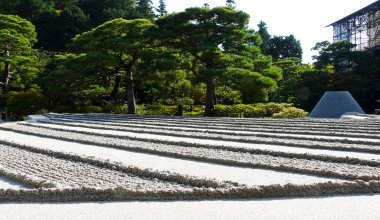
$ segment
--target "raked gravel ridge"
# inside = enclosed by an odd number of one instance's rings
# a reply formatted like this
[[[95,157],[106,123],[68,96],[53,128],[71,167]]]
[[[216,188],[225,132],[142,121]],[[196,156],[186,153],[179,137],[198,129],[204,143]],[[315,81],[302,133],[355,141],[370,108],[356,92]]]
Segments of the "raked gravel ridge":
[[[0,125],[0,201],[5,202],[25,201],[29,202],[104,201],[151,201],[216,200],[278,198],[366,194],[380,193],[380,120],[376,118],[361,120],[262,119],[212,118],[137,116],[102,114],[46,114],[48,121],[4,123]]]

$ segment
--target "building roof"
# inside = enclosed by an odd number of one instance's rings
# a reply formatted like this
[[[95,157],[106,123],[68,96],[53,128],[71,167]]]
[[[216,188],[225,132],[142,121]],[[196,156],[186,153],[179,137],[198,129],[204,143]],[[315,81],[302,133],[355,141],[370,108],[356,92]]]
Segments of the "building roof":
[[[325,27],[334,26],[336,24],[337,24],[350,19],[367,13],[372,11],[379,10],[380,8],[380,0],[377,0],[377,1],[355,12],[343,18],[328,25]]]

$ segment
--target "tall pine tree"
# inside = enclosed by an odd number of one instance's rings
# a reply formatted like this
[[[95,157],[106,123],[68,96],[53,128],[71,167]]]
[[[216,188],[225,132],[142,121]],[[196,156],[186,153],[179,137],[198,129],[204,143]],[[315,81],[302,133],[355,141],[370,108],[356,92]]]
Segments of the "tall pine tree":
[[[235,6],[235,1],[233,0],[226,0],[226,6],[234,8]]]
[[[28,66],[35,61],[35,52],[32,48],[32,46],[36,41],[36,35],[35,28],[32,23],[26,20],[14,15],[6,15],[0,14],[0,108],[3,108],[5,105],[5,95],[7,95],[9,91],[10,85],[10,81],[14,75],[23,65]],[[1,113],[0,118],[1,120]]]
[[[152,2],[151,0],[138,0],[137,3],[135,10],[135,17],[137,18],[141,18],[152,19],[155,17],[153,9]]]
[[[268,55],[268,51],[270,46],[270,43],[271,35],[268,33],[266,23],[262,21],[261,20],[259,24],[258,25],[258,29],[259,27],[258,33],[260,34],[262,41],[262,43],[260,45],[261,50],[264,55]]]
[[[158,15],[161,17],[165,15],[166,14],[167,14],[166,6],[165,1],[166,0],[159,0],[159,5],[157,9]]]

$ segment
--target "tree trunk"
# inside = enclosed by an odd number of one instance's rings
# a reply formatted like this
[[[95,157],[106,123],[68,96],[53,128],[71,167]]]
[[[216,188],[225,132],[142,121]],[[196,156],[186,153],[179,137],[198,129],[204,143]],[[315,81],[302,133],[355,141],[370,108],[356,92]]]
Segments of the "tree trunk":
[[[183,109],[183,105],[182,104],[178,104],[177,107],[177,112],[173,115],[176,116],[183,116],[184,112]]]
[[[134,90],[133,75],[133,67],[137,60],[137,56],[134,56],[132,60],[126,65],[125,64],[126,78],[126,90],[127,100],[128,110],[128,114],[136,114],[136,107]]]
[[[209,116],[207,117],[214,116],[214,112],[215,102],[214,103],[215,97],[215,92],[216,84],[215,79],[214,77],[210,77],[207,82],[206,99],[206,106],[204,116]]]
[[[128,110],[128,114],[136,114],[136,108],[134,92],[134,86],[133,82],[132,73],[130,74],[128,74],[126,78],[126,88],[127,98]]]
[[[1,89],[0,98],[0,119],[1,121],[3,117],[6,121],[7,119],[6,110],[5,95],[8,93],[9,89],[9,81],[11,77],[11,70],[10,72],[11,67],[10,63],[7,63],[6,61],[5,65],[4,70],[1,77],[0,85]],[[9,51],[6,51],[5,55],[6,57],[9,56]],[[3,115],[4,113],[4,117]]]
[[[111,92],[109,100],[112,101],[117,101],[122,80],[122,76],[118,75],[115,78],[115,84],[114,84],[112,92]]]
[[[1,94],[7,94],[9,90],[9,81],[11,77],[11,73],[10,69],[11,67],[10,63],[7,63],[6,61],[3,74],[1,80],[1,90],[2,88]],[[5,53],[5,57],[8,57],[9,55],[9,51],[8,51]]]

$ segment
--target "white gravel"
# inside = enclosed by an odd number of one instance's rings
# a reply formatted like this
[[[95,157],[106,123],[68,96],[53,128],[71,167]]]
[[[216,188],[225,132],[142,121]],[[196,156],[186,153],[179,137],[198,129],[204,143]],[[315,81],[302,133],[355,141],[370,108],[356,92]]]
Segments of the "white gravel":
[[[30,187],[24,185],[19,183],[0,176],[0,189],[30,189]]]
[[[245,198],[246,193],[265,196],[292,195],[321,195],[325,193],[348,193],[379,192],[379,182],[368,180],[380,178],[380,154],[379,145],[380,120],[347,121],[331,120],[287,120],[212,118],[136,117],[96,114],[61,114],[52,117],[84,120],[79,123],[71,123],[67,121],[62,125],[36,123],[47,128],[40,128],[12,123],[0,126],[32,134],[28,135],[15,132],[0,130],[0,140],[27,145],[10,147],[9,143],[2,142],[4,148],[0,153],[0,166],[4,176],[12,178],[12,172],[41,178],[62,188],[87,186],[106,189],[121,185],[127,189],[136,190],[136,179],[141,179],[139,185],[144,185],[142,192],[151,187],[155,193],[159,189],[165,189],[170,194],[177,189],[187,191],[193,188],[185,182],[174,184],[155,175],[167,171],[197,178],[211,178],[221,181],[230,181],[251,186],[263,187],[242,188],[238,191],[230,190],[238,197],[212,197],[222,191],[209,189],[202,198]],[[178,219],[374,219],[380,219],[380,194],[357,196],[315,198],[297,198],[220,201],[128,202],[77,203],[0,203],[1,219]],[[133,166],[136,170],[146,169],[153,170],[153,176],[140,178],[140,172],[127,177],[117,167],[113,163],[120,163],[124,166]],[[3,197],[13,193],[17,194],[25,191],[4,191],[3,189],[20,189],[20,185],[0,177],[0,191]],[[37,148],[51,151],[78,155],[82,157],[62,157],[52,152],[40,151]],[[339,176],[343,178],[354,178],[362,180],[347,182],[338,178],[323,178],[322,176]],[[106,160],[107,167],[98,168],[97,159]],[[96,121],[99,129],[90,128],[95,124],[87,124],[85,120]],[[147,193],[140,198],[154,199],[156,195]],[[63,177],[65,172],[69,172],[72,180]],[[286,172],[283,170],[297,170],[298,174]],[[258,169],[258,167],[269,167],[274,170]],[[119,128],[132,129],[123,131],[114,131]],[[104,120],[116,123],[106,125]],[[55,191],[46,195],[55,197]],[[137,127],[127,125],[138,122]],[[120,194],[127,191],[110,191]],[[48,136],[43,139],[37,135]],[[56,139],[63,139],[72,141],[60,141]],[[182,196],[176,198],[195,198]],[[31,151],[43,153],[27,153]],[[333,183],[309,185],[329,182]],[[305,174],[319,174],[314,176]],[[313,131],[319,132],[311,135]]]
[[[32,219],[39,220],[48,219],[52,220],[71,219],[91,220],[96,219],[108,220],[129,219],[137,220],[141,219],[174,220],[181,219],[185,220],[202,219],[214,220],[235,219],[285,220],[304,219],[319,219],[330,220],[334,219],[357,220],[371,220],[380,219],[380,195],[364,195],[329,197],[301,198],[292,199],[260,200],[220,201],[186,201],[164,202],[113,202],[69,203],[6,203],[0,204],[1,219],[11,220]]]
[[[156,170],[169,171],[175,172],[181,174],[206,178],[213,178],[219,180],[226,180],[246,184],[250,186],[257,185],[286,184],[290,183],[295,184],[309,184],[321,182],[338,181],[337,179],[290,173],[261,169],[244,168],[231,166],[226,166],[188,160],[172,158],[148,154],[131,152],[91,145],[86,145],[77,143],[61,141],[53,139],[45,138],[5,131],[0,131],[0,135],[2,139],[21,144],[33,145],[35,147],[57,151],[82,155],[91,156],[102,159],[108,159],[114,162],[120,162],[126,165],[130,165],[142,168],[148,168]]]
[[[253,141],[257,139],[266,139],[270,138],[277,139],[293,139],[297,138],[300,142],[304,139],[306,141],[311,141],[334,142],[340,142],[344,143],[348,141],[355,143],[357,141],[368,142],[368,144],[376,145],[380,145],[380,139],[372,139],[354,138],[342,137],[314,135],[285,134],[279,134],[251,132],[252,136],[245,136],[223,135],[211,134],[207,133],[197,132],[181,132],[177,131],[167,132],[162,129],[160,130],[163,134],[149,134],[149,132],[137,132],[123,131],[109,130],[105,127],[97,129],[88,128],[84,127],[77,127],[54,124],[39,124],[39,126],[44,126],[54,128],[68,128],[74,131],[91,131],[96,130],[100,134],[126,135],[128,136],[132,135],[136,135],[136,132],[141,137],[153,139],[161,136],[167,139],[176,138],[188,138],[180,136],[182,134],[187,135],[192,134],[196,139],[198,135],[202,137],[209,138],[221,138],[228,137],[222,141],[237,141],[241,140],[248,141]],[[264,134],[272,136],[270,137],[257,137],[254,135],[266,135]],[[178,137],[173,137],[170,135],[174,135],[179,134]]]
[[[139,176],[128,174],[122,172],[98,167],[84,163],[74,162],[68,160],[60,159],[16,148],[0,145],[0,168],[19,175],[24,176],[30,179],[41,180],[51,184],[55,187],[64,189],[71,188],[80,188],[84,187],[91,188],[95,188],[112,189],[120,186],[128,189],[144,191],[151,190],[188,190],[192,187],[186,186],[179,186],[179,184],[172,183],[161,181],[154,179],[142,178]]]
[[[315,155],[326,155],[336,157],[349,157],[356,158],[364,160],[380,161],[380,154],[375,154],[358,152],[342,151],[327,149],[313,149],[298,147],[282,145],[260,144],[249,143],[245,143],[230,141],[220,141],[216,140],[202,139],[183,137],[179,137],[163,135],[149,134],[142,134],[131,132],[120,131],[106,130],[94,129],[78,127],[69,127],[61,125],[47,124],[38,124],[41,126],[48,128],[57,128],[66,129],[69,131],[85,131],[102,134],[106,134],[117,135],[127,137],[136,137],[143,138],[149,140],[167,140],[175,142],[195,143],[200,144],[205,144],[213,146],[220,146],[243,147],[249,149],[254,149],[274,151],[290,153],[306,154]]]
[[[263,154],[247,153],[245,150],[237,152],[227,150],[193,147],[186,144],[180,146],[163,143],[159,144],[154,141],[133,141],[117,136],[119,138],[113,137],[104,137],[95,132],[88,132],[88,135],[83,132],[69,132],[69,129],[64,129],[64,131],[53,130],[46,128],[40,128],[32,126],[19,125],[15,124],[12,129],[29,133],[37,136],[41,134],[48,137],[53,137],[77,142],[81,141],[93,145],[105,145],[112,148],[116,147],[128,150],[134,150],[145,153],[148,152],[155,154],[164,155],[168,155],[183,159],[193,158],[194,159],[208,162],[213,161],[229,166],[234,165],[247,166],[257,168],[269,168],[284,171],[289,171],[321,175],[331,177],[340,177],[352,179],[352,178],[366,180],[375,179],[379,179],[380,169],[378,165],[373,166],[359,165],[358,162],[368,165],[368,161],[358,161],[355,163],[341,163],[348,160],[345,158],[340,158],[339,161],[324,161],[329,158],[315,159],[316,158],[306,159],[299,155],[296,157],[276,156]]]

